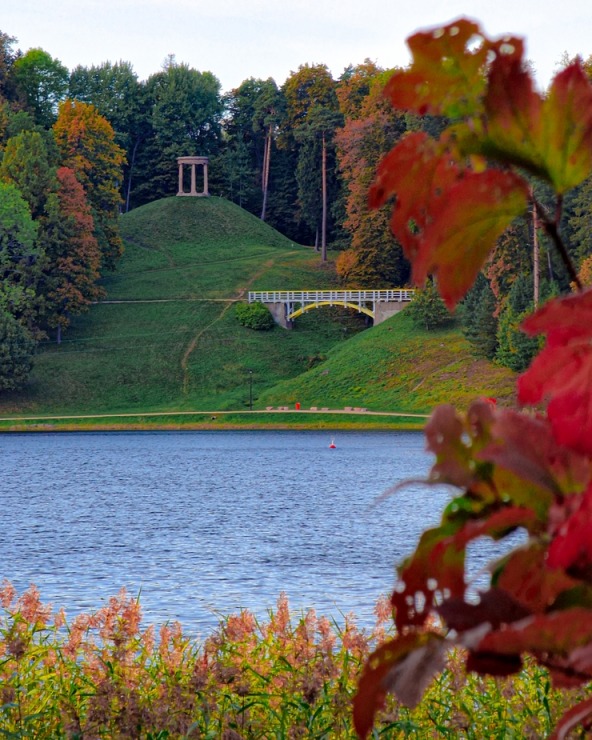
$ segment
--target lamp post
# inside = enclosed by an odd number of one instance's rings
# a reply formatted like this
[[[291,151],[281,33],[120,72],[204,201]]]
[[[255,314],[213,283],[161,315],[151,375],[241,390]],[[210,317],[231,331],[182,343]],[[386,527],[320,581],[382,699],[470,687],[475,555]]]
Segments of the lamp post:
[[[253,371],[249,369],[249,408],[251,412],[253,409],[253,396],[252,389],[253,375]]]

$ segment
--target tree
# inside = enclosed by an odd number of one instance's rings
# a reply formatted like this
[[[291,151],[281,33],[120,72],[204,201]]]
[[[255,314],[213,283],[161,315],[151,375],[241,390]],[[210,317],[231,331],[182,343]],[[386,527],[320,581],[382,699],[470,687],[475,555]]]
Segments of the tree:
[[[132,185],[134,180],[136,159],[140,147],[148,135],[149,129],[149,118],[144,87],[139,81],[130,62],[120,61],[116,63],[106,62],[98,66],[85,67],[79,66],[72,71],[69,81],[69,97],[94,106],[98,112],[110,122],[115,134],[115,141],[125,152],[126,161],[123,170],[122,197],[125,202],[125,211],[129,211]]]
[[[521,275],[514,282],[500,314],[497,335],[498,348],[495,355],[498,361],[503,365],[518,372],[523,372],[527,368],[539,349],[539,343],[536,338],[528,337],[521,331],[520,326],[528,314],[532,312],[534,305],[532,279],[532,275]]]
[[[69,71],[57,59],[53,59],[48,53],[41,49],[31,49],[25,54],[14,61],[13,68],[13,75],[18,94],[26,107],[33,115],[36,122],[45,127],[50,127],[56,119],[59,104],[65,97],[68,87]]]
[[[0,391],[17,390],[25,384],[32,368],[34,352],[37,344],[26,328],[4,309],[0,308]]]
[[[339,188],[335,163],[334,133],[341,121],[335,89],[336,85],[326,65],[302,65],[286,81],[282,88],[286,102],[286,113],[282,128],[285,145],[292,145],[297,153],[296,179],[298,190],[299,220],[306,224],[313,235],[317,248],[320,235],[322,258],[326,262],[327,221],[328,211],[328,190]]]
[[[321,258],[323,262],[327,262],[327,231],[328,209],[328,170],[335,172],[336,168],[334,139],[337,128],[342,122],[342,117],[339,111],[319,105],[314,105],[308,113],[306,126],[302,127],[300,135],[303,140],[308,142],[309,149],[308,154],[320,149],[321,169],[320,175],[321,187],[320,220],[321,246]],[[306,202],[308,184],[306,174],[299,166],[297,181],[303,186],[299,190],[301,203]],[[304,212],[308,214],[314,213],[319,209],[315,208],[314,203],[310,203],[308,208],[304,208]],[[309,166],[307,161],[305,167]]]
[[[346,77],[340,82],[337,91],[341,109],[345,116],[345,124],[336,137],[339,166],[346,188],[345,227],[351,236],[352,264],[348,266],[348,284],[364,287],[388,287],[405,285],[409,278],[409,264],[405,258],[400,244],[390,230],[388,208],[370,209],[368,205],[368,194],[376,168],[386,148],[391,147],[407,130],[404,114],[391,112],[381,92],[390,74],[366,63],[359,68],[350,69]]]
[[[0,183],[0,309],[10,314],[32,332],[36,332],[39,307],[39,298],[37,290],[44,255],[36,243],[37,226],[32,218],[27,204],[15,186],[10,183]]]
[[[254,130],[265,130],[263,162],[261,172],[262,206],[261,211],[261,220],[266,221],[269,189],[271,155],[277,131],[278,125],[285,107],[285,100],[275,81],[269,78],[262,87],[261,92],[255,103],[253,126]]]
[[[407,309],[408,315],[410,315],[414,322],[420,325],[425,329],[429,331],[443,327],[447,325],[451,322],[452,318],[444,303],[438,293],[436,286],[432,280],[428,280],[423,288],[416,291],[412,300]]]
[[[84,188],[93,212],[95,234],[101,250],[102,266],[107,269],[113,269],[123,250],[118,224],[120,202],[119,186],[121,182],[124,159],[124,152],[115,142],[114,131],[106,119],[100,115],[94,106],[84,103],[69,100],[61,105],[58,118],[53,128],[55,138],[63,165],[73,170],[77,178]]]
[[[15,61],[19,58],[21,52],[12,50],[17,38],[0,31],[0,101],[14,100],[15,96],[13,74],[13,69]]]
[[[398,568],[398,581],[390,600],[398,633],[375,650],[364,668],[354,705],[354,721],[359,735],[366,738],[389,690],[410,706],[416,704],[434,675],[444,667],[446,652],[454,645],[463,647],[467,670],[503,676],[519,671],[526,653],[547,670],[556,687],[574,687],[592,680],[592,524],[592,290],[583,290],[560,229],[564,196],[592,175],[592,87],[578,60],[557,74],[545,96],[536,91],[519,38],[488,39],[474,22],[462,18],[443,28],[416,33],[408,40],[413,56],[411,67],[392,76],[385,90],[394,107],[448,118],[451,122],[437,138],[416,131],[403,138],[382,160],[370,198],[376,207],[395,196],[392,227],[412,263],[414,281],[422,285],[429,274],[437,274],[440,294],[451,309],[465,296],[502,233],[519,217],[535,209],[540,228],[558,254],[577,293],[550,300],[521,324],[528,336],[544,335],[545,345],[518,382],[518,402],[543,411],[527,414],[477,401],[464,414],[447,405],[437,408],[426,428],[427,445],[436,458],[428,483],[451,485],[457,494],[444,510],[440,524],[424,532],[413,554]],[[501,541],[520,528],[526,539],[491,566],[491,580],[476,604],[468,597],[465,559],[467,546],[481,536]],[[585,698],[562,717],[553,737],[563,737],[592,718],[592,698]],[[554,208],[549,212],[523,173],[527,172],[553,191]],[[442,628],[433,629],[430,618],[441,619]]]
[[[275,149],[275,141],[278,125],[283,109],[283,97],[274,80],[270,78],[266,80],[250,78],[224,96],[223,132],[225,145],[221,160],[216,162],[216,170],[220,169],[223,173],[222,181],[219,186],[222,192],[236,203],[236,188],[232,188],[232,179],[236,180],[236,174],[240,173],[241,181],[240,196],[241,200],[240,205],[265,220],[268,216],[268,207],[272,153]]]
[[[57,172],[58,191],[49,199],[46,218],[42,222],[41,240],[44,246],[48,261],[44,274],[45,313],[47,325],[58,328],[58,344],[61,338],[61,331],[69,325],[71,316],[86,311],[91,303],[104,294],[97,282],[100,276],[101,252],[95,235],[92,213],[83,188],[72,170],[62,166]]]
[[[576,191],[572,203],[572,214],[569,220],[569,227],[571,231],[571,240],[574,245],[574,250],[579,262],[592,254],[592,177],[586,179]]]
[[[149,77],[145,86],[145,104],[149,122],[149,128],[141,151],[138,155],[137,174],[137,183],[131,194],[139,203],[177,193],[178,175],[176,157],[184,155],[214,156],[218,151],[220,144],[222,108],[220,93],[220,82],[211,72],[200,72],[184,64],[177,64],[172,58],[164,70]]]
[[[36,131],[24,131],[8,140],[0,166],[0,179],[6,182],[12,182],[27,202],[34,220],[44,215],[47,198],[51,192],[55,192],[57,186],[56,177],[56,167],[57,153],[52,139],[48,147],[49,136]]]
[[[467,294],[460,307],[460,314],[463,333],[471,345],[475,354],[493,360],[498,349],[498,333],[497,302],[488,280],[483,273],[479,273],[474,284]]]

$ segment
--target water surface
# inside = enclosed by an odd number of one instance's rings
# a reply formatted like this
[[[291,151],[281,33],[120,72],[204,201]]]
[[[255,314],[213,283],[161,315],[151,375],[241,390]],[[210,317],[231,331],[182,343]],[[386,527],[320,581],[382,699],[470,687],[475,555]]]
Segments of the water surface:
[[[334,434],[336,449],[330,449],[331,435],[323,431],[232,431],[228,432],[41,433],[0,435],[0,454],[4,471],[0,480],[0,578],[8,578],[20,590],[35,582],[45,600],[66,608],[68,615],[98,608],[124,585],[131,594],[140,594],[146,622],[159,624],[178,618],[190,632],[202,633],[217,623],[219,615],[247,607],[262,617],[284,590],[295,610],[315,607],[319,613],[335,616],[352,611],[369,625],[375,600],[393,587],[395,563],[412,550],[422,529],[437,522],[448,494],[413,483],[377,506],[375,499],[396,482],[425,476],[431,463],[420,432],[341,432]]]

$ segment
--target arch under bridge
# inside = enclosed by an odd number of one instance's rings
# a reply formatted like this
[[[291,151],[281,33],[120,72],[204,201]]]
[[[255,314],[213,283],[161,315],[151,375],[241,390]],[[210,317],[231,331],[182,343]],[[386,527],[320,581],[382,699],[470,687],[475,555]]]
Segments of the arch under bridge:
[[[372,318],[375,326],[402,309],[413,297],[415,291],[411,289],[397,289],[379,290],[326,290],[304,291],[250,291],[248,295],[248,303],[260,302],[266,304],[277,323],[285,328],[291,328],[293,320],[307,311],[325,306],[343,306],[351,308]]]

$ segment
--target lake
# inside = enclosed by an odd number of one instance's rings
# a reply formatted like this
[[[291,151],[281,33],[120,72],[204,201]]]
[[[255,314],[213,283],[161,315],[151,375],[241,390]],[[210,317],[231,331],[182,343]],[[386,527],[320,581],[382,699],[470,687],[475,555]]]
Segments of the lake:
[[[394,585],[394,565],[412,550],[423,528],[438,521],[449,492],[433,489],[416,482],[430,470],[431,458],[424,450],[423,434],[412,432],[226,431],[64,433],[0,434],[0,450],[3,472],[0,482],[0,579],[8,578],[20,592],[32,582],[40,588],[43,600],[65,607],[68,617],[99,608],[122,587],[140,597],[146,624],[179,620],[189,633],[202,635],[219,622],[220,615],[247,607],[263,618],[284,590],[294,611],[314,607],[318,613],[336,617],[352,611],[362,625],[371,625],[374,602]],[[375,500],[390,486],[406,479],[416,480],[377,505]]]

